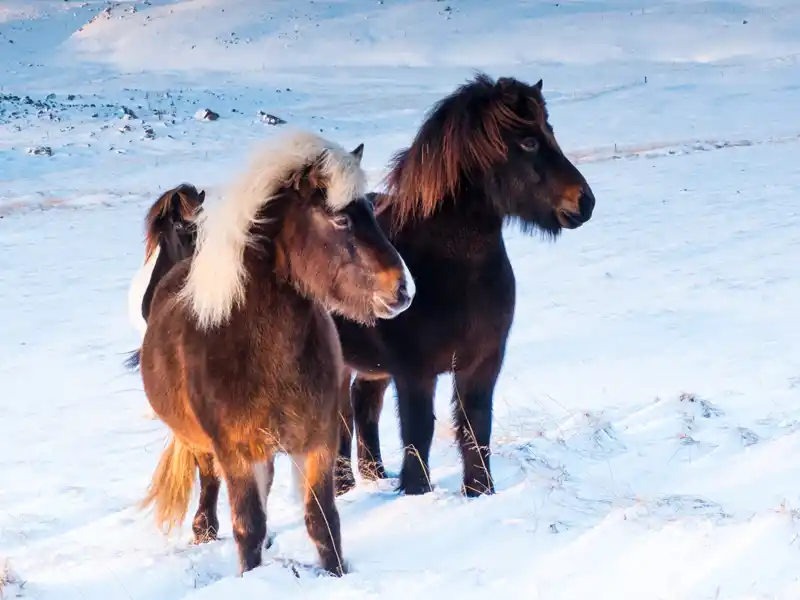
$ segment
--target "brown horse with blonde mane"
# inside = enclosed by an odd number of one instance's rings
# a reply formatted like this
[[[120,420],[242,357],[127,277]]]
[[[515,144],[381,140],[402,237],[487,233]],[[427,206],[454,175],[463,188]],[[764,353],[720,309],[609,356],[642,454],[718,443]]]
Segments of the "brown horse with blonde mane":
[[[343,493],[355,484],[351,463],[353,420],[358,437],[357,451],[359,471],[366,480],[385,477],[377,428],[385,391],[393,379],[396,388],[404,456],[398,485],[407,495],[430,492],[429,456],[434,430],[434,388],[439,374],[454,374],[453,408],[456,436],[463,462],[463,492],[470,497],[495,491],[490,465],[490,444],[494,387],[501,369],[515,309],[515,277],[503,239],[503,223],[513,220],[527,232],[538,231],[554,239],[565,229],[576,229],[591,218],[596,199],[583,176],[562,152],[550,124],[540,80],[534,86],[507,76],[495,81],[481,73],[432,107],[410,147],[394,156],[385,195],[377,197],[379,222],[415,277],[417,292],[413,305],[395,320],[365,324],[335,316],[346,364],[357,372],[351,388],[347,378],[342,391],[352,399],[342,433],[336,492]]]
[[[173,436],[156,469],[144,506],[154,505],[157,522],[167,530],[184,521],[197,471],[201,481],[201,500],[193,525],[196,543],[214,539],[218,529],[216,510],[221,475],[227,484],[241,573],[259,565],[266,536],[266,504],[272,481],[274,456],[280,451],[291,455],[304,489],[305,524],[325,570],[338,575],[344,573],[339,518],[334,499],[334,468],[340,424],[340,386],[344,365],[331,311],[365,325],[400,315],[411,303],[415,286],[402,259],[379,228],[364,193],[365,177],[360,165],[363,145],[350,152],[314,134],[297,132],[281,140],[254,161],[251,168],[221,201],[199,214],[197,244],[193,256],[175,265],[156,282],[141,354],[141,371],[147,398],[160,419],[170,428]]]

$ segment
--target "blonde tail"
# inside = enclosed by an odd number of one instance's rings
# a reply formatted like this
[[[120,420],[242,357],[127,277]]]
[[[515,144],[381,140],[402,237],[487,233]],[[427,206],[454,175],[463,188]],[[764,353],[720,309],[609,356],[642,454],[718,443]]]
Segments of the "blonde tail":
[[[176,527],[180,527],[186,516],[193,489],[197,465],[194,454],[182,443],[173,437],[169,444],[162,454],[161,458],[152,478],[147,495],[140,505],[141,510],[153,505],[157,526],[168,535]]]

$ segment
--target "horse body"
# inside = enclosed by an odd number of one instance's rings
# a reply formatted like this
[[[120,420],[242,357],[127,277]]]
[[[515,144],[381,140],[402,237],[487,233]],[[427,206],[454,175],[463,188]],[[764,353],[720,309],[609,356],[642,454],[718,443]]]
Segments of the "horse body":
[[[445,372],[454,374],[453,406],[456,435],[463,461],[463,492],[470,497],[495,491],[489,461],[493,396],[515,310],[515,278],[502,236],[504,221],[517,221],[525,231],[537,230],[554,239],[564,229],[575,229],[591,218],[595,199],[584,178],[562,153],[549,123],[540,81],[534,87],[509,77],[494,81],[481,74],[432,108],[410,147],[396,154],[388,179],[388,192],[377,200],[381,224],[415,276],[417,292],[413,306],[394,321],[365,326],[335,318],[346,364],[356,372],[344,420],[352,426],[342,429],[336,493],[344,493],[355,484],[350,462],[353,431],[358,434],[357,454],[361,476],[370,479],[385,477],[380,451],[378,421],[386,388],[394,380],[404,452],[399,488],[409,495],[431,491],[428,462],[434,428],[433,396],[437,377]]]
[[[183,261],[174,267],[159,283],[153,305],[161,307],[151,318],[144,344],[159,350],[142,355],[142,367],[145,390],[159,416],[186,445],[203,453],[213,453],[225,447],[232,453],[241,452],[248,463],[263,461],[280,451],[295,454],[305,453],[311,448],[333,447],[329,432],[336,431],[339,407],[327,397],[331,389],[338,389],[343,365],[339,341],[329,314],[312,301],[299,296],[291,286],[268,280],[253,280],[248,286],[243,307],[233,310],[226,326],[205,331],[200,328],[185,303],[174,300],[185,283],[190,261]],[[199,394],[188,377],[182,378],[178,389],[173,389],[174,382],[164,377],[155,360],[185,362],[187,372],[207,383]],[[290,405],[261,401],[275,396],[277,388],[291,398],[302,397],[305,401]],[[176,395],[185,401],[176,404]]]
[[[143,352],[141,365],[145,390],[155,414],[173,431],[175,452],[169,457],[171,461],[183,451],[185,469],[176,475],[188,485],[196,464],[201,483],[200,503],[192,524],[197,544],[215,539],[219,526],[216,510],[221,474],[227,478],[234,516],[234,534],[240,546],[242,571],[260,564],[261,543],[267,539],[266,504],[274,472],[273,458],[279,451],[292,455],[296,472],[313,471],[310,481],[322,504],[311,506],[313,540],[319,545],[323,568],[341,573],[342,563],[339,527],[335,507],[327,503],[326,485],[332,490],[332,477],[325,479],[325,466],[334,464],[340,408],[330,390],[338,390],[343,366],[338,338],[329,315],[312,302],[281,286],[260,281],[249,286],[244,309],[233,311],[227,327],[204,332],[197,326],[184,303],[173,300],[185,281],[189,260],[175,266],[159,284],[153,306],[164,306],[153,313],[142,348],[158,348],[156,352]],[[165,376],[160,361],[180,361],[183,354],[186,377],[175,380]],[[181,519],[188,499],[182,491],[180,505],[163,514],[165,518]],[[285,394],[276,398],[276,388]]]
[[[364,195],[365,176],[360,167],[362,145],[351,153],[313,134],[297,132],[254,161],[253,166],[220,204],[199,214],[198,240],[193,257],[182,261],[160,274],[154,268],[152,301],[141,352],[141,369],[146,394],[153,409],[174,434],[158,465],[144,504],[154,505],[157,521],[168,530],[185,518],[196,471],[200,477],[202,495],[192,526],[197,543],[215,539],[219,526],[216,514],[221,476],[225,478],[231,505],[233,527],[242,572],[259,566],[266,533],[266,500],[271,487],[275,453],[290,453],[302,478],[307,532],[316,545],[323,568],[337,575],[344,572],[338,514],[334,501],[334,470],[341,410],[340,384],[344,366],[338,335],[328,312],[335,311],[364,324],[395,317],[410,306],[414,284],[402,259],[381,232]]]
[[[402,230],[390,238],[414,275],[417,291],[413,305],[396,319],[368,327],[334,316],[348,367],[357,372],[352,391],[353,401],[350,416],[361,439],[357,447],[360,473],[366,478],[385,477],[379,445],[378,422],[386,389],[393,378],[397,388],[402,440],[413,456],[404,462],[400,488],[410,494],[427,491],[431,488],[426,468],[434,427],[433,391],[439,374],[455,373],[453,402],[456,425],[464,461],[464,492],[470,496],[494,490],[489,471],[488,447],[477,447],[475,438],[488,440],[490,436],[493,390],[504,359],[506,342],[513,320],[515,305],[515,278],[502,235],[502,221],[496,218],[456,214],[451,208]],[[338,472],[340,493],[353,483],[346,467]],[[344,431],[339,453],[349,458],[352,435]],[[392,217],[390,208],[379,219],[387,231]]]

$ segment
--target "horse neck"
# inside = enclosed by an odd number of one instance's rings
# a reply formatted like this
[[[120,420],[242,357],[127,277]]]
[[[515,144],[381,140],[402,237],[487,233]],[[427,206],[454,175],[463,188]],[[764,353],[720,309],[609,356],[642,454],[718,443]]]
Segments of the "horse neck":
[[[175,256],[175,252],[169,243],[162,237],[159,244],[157,253],[149,281],[142,298],[142,316],[146,322],[149,316],[152,301],[157,285],[180,259]]]
[[[186,258],[192,254],[193,247],[185,247],[187,246],[177,233],[172,231],[162,235],[159,241],[160,255],[163,255],[174,264]]]
[[[245,293],[245,305],[253,312],[263,314],[271,314],[287,312],[297,319],[304,320],[318,309],[318,304],[301,293],[296,285],[283,276],[277,273],[274,264],[261,253],[251,249],[245,250],[244,265],[245,270],[248,274],[248,281]]]
[[[409,221],[392,239],[399,246],[410,247],[416,252],[436,257],[479,261],[500,251],[504,251],[502,232],[504,219],[491,208],[490,200],[477,192],[460,194],[455,200],[448,200],[432,215],[427,218]],[[381,215],[382,226],[387,227],[391,214]]]

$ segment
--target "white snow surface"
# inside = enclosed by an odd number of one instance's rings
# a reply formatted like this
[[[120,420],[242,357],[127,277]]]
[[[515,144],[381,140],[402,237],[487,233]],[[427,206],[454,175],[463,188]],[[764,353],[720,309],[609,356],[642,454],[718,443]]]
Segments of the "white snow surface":
[[[229,598],[333,599],[738,600],[800,599],[800,81],[800,4],[793,0],[508,0],[124,0],[1,0],[0,13],[0,597],[42,600],[223,600]],[[142,262],[144,212],[162,191],[186,180],[213,193],[244,165],[253,146],[278,131],[265,114],[323,134],[347,148],[365,142],[364,165],[376,185],[391,153],[409,143],[427,109],[477,70],[535,81],[541,77],[557,137],[592,185],[598,204],[591,222],[551,244],[509,228],[506,236],[518,282],[517,313],[496,397],[493,443],[498,494],[468,501],[459,495],[461,467],[450,426],[449,376],[439,380],[432,474],[436,490],[422,497],[398,496],[392,482],[363,483],[340,499],[344,552],[354,571],[339,580],[315,572],[316,555],[290,490],[289,459],[279,458],[269,513],[275,540],[261,567],[239,578],[225,491],[220,501],[221,541],[191,547],[189,526],[170,539],[157,532],[150,515],[136,510],[167,437],[165,425],[148,418],[140,376],[123,371],[122,360],[141,340],[127,316],[127,288]],[[391,389],[381,425],[387,468],[397,474],[402,457]],[[207,108],[221,115],[216,121],[197,121],[194,114]]]

